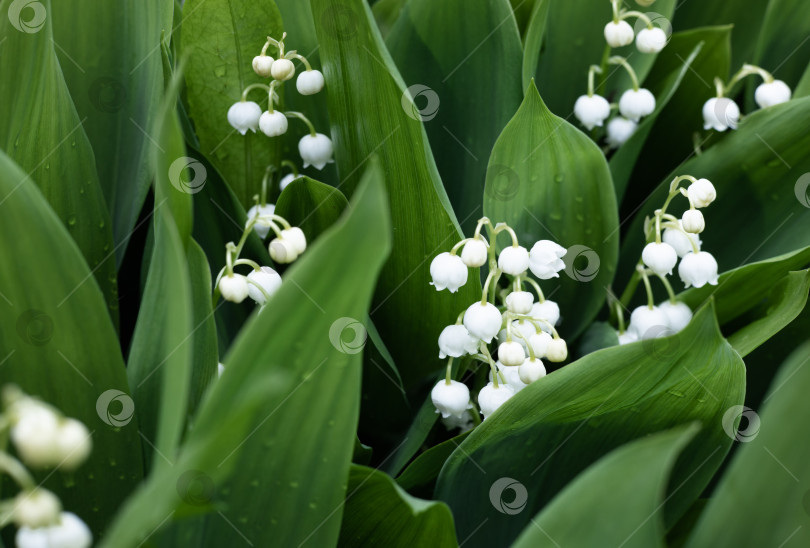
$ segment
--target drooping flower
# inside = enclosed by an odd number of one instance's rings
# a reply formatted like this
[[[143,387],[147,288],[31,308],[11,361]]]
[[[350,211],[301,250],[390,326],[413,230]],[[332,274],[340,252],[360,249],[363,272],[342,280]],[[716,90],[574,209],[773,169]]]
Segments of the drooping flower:
[[[500,344],[498,348],[498,358],[501,363],[506,366],[519,366],[527,358],[523,347],[520,343],[512,341],[507,341]]]
[[[685,234],[680,230],[673,228],[667,228],[663,231],[662,238],[663,242],[673,247],[679,257],[681,257],[694,250],[690,242],[694,243],[695,247],[700,250],[702,242],[697,234]],[[678,220],[678,224],[683,228],[682,221]]]
[[[306,70],[300,73],[296,81],[296,85],[298,92],[302,95],[313,95],[321,91],[324,86],[324,75],[318,70],[313,69],[311,70]]]
[[[463,262],[470,268],[480,267],[487,263],[488,255],[488,244],[482,239],[471,239],[463,245],[461,256]]]
[[[493,382],[490,382],[480,390],[478,397],[479,407],[484,419],[488,418],[492,414],[515,394],[514,390],[510,385],[501,383],[496,388]]]
[[[556,326],[560,318],[560,309],[558,303],[547,299],[542,302],[534,304],[529,315],[533,318],[547,322],[553,326]],[[550,328],[541,322],[539,327],[550,331]]]
[[[681,225],[686,232],[693,234],[700,234],[705,228],[705,220],[703,215],[698,209],[689,209],[682,214]]]
[[[774,80],[771,82],[763,83],[758,86],[755,91],[755,102],[762,108],[766,108],[789,101],[792,94],[790,87],[783,81],[779,80]]]
[[[546,353],[546,358],[552,362],[562,362],[567,358],[568,354],[567,345],[564,339],[558,338],[554,338],[548,342]]]
[[[678,268],[678,273],[686,288],[693,286],[699,288],[707,284],[714,285],[718,285],[718,266],[714,257],[710,253],[703,251],[696,253],[692,252],[688,253],[682,258]]]
[[[701,178],[690,184],[687,190],[689,200],[693,203],[696,208],[701,208],[706,207],[712,203],[716,198],[716,190],[712,183],[707,179]]]
[[[673,268],[677,262],[678,256],[674,248],[668,244],[652,242],[646,245],[642,252],[642,259],[643,263],[657,274],[663,276],[671,274]]]
[[[74,514],[69,512],[63,512],[59,515],[58,523],[50,526],[34,528],[23,526],[18,529],[15,539],[17,548],[89,548],[92,543],[92,533],[86,524]]]
[[[267,204],[263,205],[253,205],[247,212],[246,226],[253,219],[257,217],[266,217],[270,218],[274,213],[275,208],[275,204]],[[254,230],[259,238],[263,240],[267,235],[270,229],[270,223],[267,221],[258,220],[254,225]]]
[[[610,106],[607,100],[599,95],[595,94],[591,96],[585,95],[580,96],[575,103],[574,108],[574,113],[578,120],[589,130],[596,126],[601,127],[605,119],[607,119],[610,113]]]
[[[260,305],[266,304],[268,297],[271,297],[281,286],[282,280],[279,274],[272,268],[268,266],[263,266],[258,270],[254,270],[247,275],[248,283],[248,291],[250,298]]]
[[[464,384],[454,380],[447,382],[441,379],[434,387],[431,392],[431,399],[433,404],[436,408],[437,413],[441,413],[442,417],[446,418],[452,415],[453,416],[461,417],[466,410],[471,408],[469,388]]]
[[[280,81],[285,81],[291,79],[295,73],[295,68],[293,63],[289,59],[285,59],[277,59],[272,63],[271,70],[271,74],[274,79]]]
[[[565,265],[561,258],[566,254],[566,249],[554,242],[549,240],[540,240],[534,244],[529,254],[529,268],[535,276],[542,280],[554,278],[559,276],[558,272],[564,269]]]
[[[635,132],[638,126],[637,123],[621,116],[616,116],[609,121],[606,128],[606,141],[609,146],[613,148],[617,148],[626,142]]]
[[[248,130],[255,132],[259,126],[260,119],[262,115],[261,107],[257,103],[250,101],[240,101],[233,104],[228,110],[227,117],[229,124],[241,134],[245,135]]]
[[[490,303],[474,302],[465,312],[463,322],[470,334],[488,343],[497,335],[501,328],[502,320],[502,316],[497,307]]]
[[[532,293],[524,291],[513,291],[506,296],[505,303],[508,311],[518,314],[525,315],[530,313],[532,309],[534,297]]]
[[[223,275],[218,285],[222,297],[226,300],[237,303],[241,303],[244,299],[248,297],[249,291],[249,285],[245,276],[235,273],[228,275]]]
[[[498,259],[498,265],[501,270],[507,274],[516,276],[524,273],[529,268],[529,253],[523,246],[510,246],[503,249],[500,253]]]
[[[655,109],[656,103],[655,98],[651,92],[643,87],[637,90],[631,89],[626,90],[622,95],[619,101],[619,112],[626,118],[633,121],[638,122],[641,117],[651,114]]]
[[[258,55],[253,58],[252,65],[254,72],[258,75],[262,77],[271,77],[271,68],[273,64],[274,60],[271,56],[263,55]]]
[[[731,99],[724,97],[712,98],[705,102],[702,111],[704,122],[704,129],[713,129],[716,131],[722,132],[728,129],[736,129],[738,125],[740,117],[740,110],[738,105]]]
[[[259,126],[262,132],[269,137],[274,137],[282,135],[288,130],[288,121],[286,116],[281,112],[275,109],[273,112],[267,111],[261,114],[259,121]]]
[[[430,267],[430,273],[433,281],[430,283],[439,291],[447,289],[454,294],[459,288],[466,284],[468,277],[468,270],[461,258],[448,252],[443,252],[436,256],[432,261]]]
[[[667,42],[667,37],[665,31],[658,27],[654,27],[652,28],[645,28],[638,32],[636,39],[636,45],[638,50],[643,53],[658,53],[663,49]]]
[[[616,48],[628,45],[633,42],[634,36],[634,31],[630,24],[623,20],[616,22],[610,21],[604,28],[604,36],[608,45],[612,48]]]
[[[317,132],[314,136],[308,134],[301,138],[298,145],[299,153],[303,161],[303,167],[305,168],[311,165],[320,171],[328,163],[332,163],[333,146],[331,140],[326,136]]]
[[[675,332],[679,332],[688,325],[691,320],[693,314],[689,306],[682,302],[678,301],[674,303],[668,300],[658,304],[658,309],[665,314],[669,327]]]
[[[444,328],[438,339],[438,343],[440,351],[439,358],[443,359],[449,356],[456,357],[460,357],[466,354],[474,354],[478,348],[478,340],[470,334],[466,327],[462,325],[451,325]]]
[[[538,358],[533,359],[529,358],[521,364],[518,371],[520,380],[527,385],[533,383],[546,375],[546,370],[542,361]]]
[[[667,316],[659,307],[649,307],[645,305],[635,308],[631,314],[628,330],[633,332],[639,340],[643,340],[663,337],[672,334]]]

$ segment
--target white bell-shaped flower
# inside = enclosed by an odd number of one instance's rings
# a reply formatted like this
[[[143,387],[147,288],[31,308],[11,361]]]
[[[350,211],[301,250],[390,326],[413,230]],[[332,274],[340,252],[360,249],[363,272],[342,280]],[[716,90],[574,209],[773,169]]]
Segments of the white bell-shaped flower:
[[[480,410],[485,419],[493,413],[515,394],[514,389],[507,384],[499,383],[498,387],[495,387],[493,382],[490,382],[481,389],[478,395],[478,401]]]
[[[271,56],[263,55],[253,57],[252,66],[255,73],[260,76],[267,78],[271,76],[271,70],[274,60]]]
[[[574,108],[574,113],[578,120],[589,130],[596,126],[601,127],[605,119],[607,119],[610,113],[610,106],[607,99],[597,94],[591,96],[585,95],[580,96],[575,103]]]
[[[552,362],[562,362],[567,358],[568,354],[567,345],[564,339],[560,338],[553,339],[547,344],[546,355],[547,359]]]
[[[638,341],[638,337],[635,331],[629,329],[621,333],[617,331],[617,334],[619,345],[623,345]]]
[[[461,258],[448,252],[443,252],[436,256],[431,263],[430,268],[430,273],[433,281],[430,283],[439,291],[447,289],[454,294],[459,288],[466,284],[468,277],[468,270]]]
[[[282,191],[293,181],[302,176],[290,173],[281,178],[279,185],[279,189]]]
[[[716,198],[716,189],[708,179],[702,178],[691,183],[687,189],[688,198],[696,208],[701,208],[706,207],[712,203]]]
[[[636,37],[636,45],[638,50],[643,53],[658,53],[663,49],[667,42],[667,36],[663,29],[656,27],[651,28],[645,28],[639,31]]]
[[[714,285],[718,285],[718,265],[714,257],[709,252],[701,251],[698,253],[690,252],[682,258],[678,268],[678,273],[686,288],[692,286],[699,288],[707,284]]]
[[[284,81],[291,79],[295,73],[295,68],[293,63],[290,59],[278,59],[273,62],[271,68],[271,75],[275,80]]]
[[[235,273],[231,275],[224,274],[221,278],[218,286],[221,294],[225,300],[237,303],[241,303],[244,299],[248,297],[249,291],[249,285],[245,276]]]
[[[704,122],[704,130],[713,129],[716,131],[722,132],[728,129],[736,129],[738,125],[740,117],[740,110],[738,105],[731,99],[724,97],[712,98],[705,102],[702,111]]]
[[[539,358],[533,359],[529,358],[520,365],[518,373],[521,381],[527,385],[533,383],[546,375],[546,370],[543,363]]]
[[[306,250],[307,243],[305,235],[301,228],[297,227],[290,227],[292,228],[281,230],[281,237],[290,241],[297,254],[300,255]]]
[[[458,428],[462,434],[469,431],[473,428],[474,424],[473,418],[471,412],[467,409],[461,416],[451,415],[447,417],[443,417],[440,419],[447,430],[453,430]]]
[[[520,378],[519,373],[519,366],[505,366],[498,360],[496,364],[499,371],[508,386],[513,389],[514,393],[517,393],[527,386]],[[493,380],[491,369],[488,376],[488,382],[492,382]],[[502,381],[499,375],[499,383]]]
[[[261,114],[259,121],[259,126],[262,132],[269,137],[274,137],[282,135],[288,130],[288,119],[281,111],[275,110],[273,112],[267,111]]]
[[[518,314],[525,315],[530,313],[533,305],[534,296],[531,292],[523,291],[513,291],[506,296],[505,303],[508,311]]]
[[[11,438],[21,459],[28,465],[32,467],[46,467],[58,465],[60,453],[56,445],[59,426],[59,419],[55,412],[48,407],[33,400],[28,400],[19,406],[19,415],[18,419],[11,429]]]
[[[642,252],[642,259],[643,263],[657,274],[664,276],[672,274],[672,270],[678,259],[677,253],[673,247],[668,244],[651,242],[646,245]]]
[[[549,279],[559,277],[558,272],[564,269],[565,265],[561,258],[568,252],[565,248],[550,240],[540,240],[534,244],[529,254],[529,268],[534,275],[540,279]]]
[[[682,214],[681,225],[685,231],[692,234],[700,234],[705,228],[705,220],[702,212],[696,209],[690,209],[685,211],[683,215]]]
[[[655,109],[656,103],[655,98],[651,92],[643,87],[638,90],[629,89],[624,92],[619,101],[619,111],[624,117],[633,121],[638,122],[641,117],[651,114]]]
[[[268,246],[268,251],[271,258],[276,264],[288,264],[294,262],[299,256],[296,245],[291,239],[278,237],[271,240]]]
[[[524,273],[529,268],[529,253],[523,246],[510,246],[503,249],[498,256],[498,265],[501,270],[507,274],[516,276]]]
[[[298,92],[302,95],[313,95],[321,91],[324,86],[324,75],[318,70],[313,69],[311,70],[306,70],[300,73],[296,81],[296,85]]]
[[[560,318],[560,309],[558,303],[557,303],[546,298],[543,302],[535,303],[529,315],[533,318],[540,320],[544,320],[553,326],[556,326]],[[540,327],[545,330],[550,331],[550,328],[541,322]]]
[[[61,503],[57,496],[44,488],[38,487],[30,491],[22,491],[15,497],[11,511],[11,516],[15,524],[19,527],[23,526],[32,528],[45,527],[57,523],[62,509]]]
[[[690,241],[693,242],[697,249],[700,250],[702,242],[697,234],[688,233],[688,236],[681,231],[674,228],[667,228],[663,231],[662,238],[663,242],[673,247],[679,257],[683,257],[688,253],[694,251]],[[682,221],[678,220],[678,224],[683,228]]]
[[[535,327],[527,320],[514,320],[512,323],[512,333],[514,337],[513,340],[519,343],[527,353],[528,351],[527,341],[536,331]],[[498,334],[497,339],[500,344],[507,340],[507,332],[504,327]],[[516,335],[518,332],[520,336]]]
[[[274,214],[275,204],[266,204],[264,205],[253,205],[247,212],[246,219],[246,226],[253,219],[257,217],[265,217],[270,218]],[[254,230],[259,238],[263,240],[267,235],[270,229],[270,222],[259,220],[254,225]]]
[[[465,243],[462,249],[461,258],[465,265],[472,268],[480,267],[486,264],[488,259],[488,244],[482,239],[472,239]]]
[[[437,413],[441,413],[442,417],[448,417],[452,415],[459,417],[468,409],[472,407],[470,400],[470,393],[468,387],[464,384],[454,380],[450,380],[449,384],[444,380],[440,380],[434,387],[431,392],[431,399]]]
[[[440,351],[439,358],[443,359],[449,356],[458,358],[466,354],[475,354],[478,349],[479,340],[472,336],[464,325],[451,325],[444,328],[438,339],[438,343]]]
[[[775,80],[769,83],[763,83],[758,86],[755,91],[755,100],[759,107],[765,108],[786,102],[790,100],[792,93],[790,87],[784,82],[780,80]]]
[[[658,304],[658,309],[663,312],[666,316],[669,327],[675,332],[679,332],[689,324],[693,315],[692,311],[688,305],[679,301],[673,303],[668,300]]]
[[[465,311],[463,323],[471,335],[489,344],[501,329],[502,321],[502,316],[497,307],[492,304],[487,302],[483,304],[479,301],[473,304]]]
[[[68,418],[61,421],[58,427],[55,442],[59,460],[59,467],[68,470],[73,470],[79,467],[87,458],[90,454],[92,449],[91,435],[86,426],[81,422],[75,419]]]
[[[256,132],[262,113],[261,107],[257,103],[250,101],[239,101],[231,106],[228,111],[227,116],[229,124],[241,134],[245,135],[248,130]]]
[[[258,270],[254,270],[247,275],[249,296],[259,305],[264,305],[271,296],[281,287],[282,281],[281,276],[272,268],[268,266],[263,266]]]
[[[498,358],[501,363],[506,366],[518,366],[527,358],[523,347],[520,343],[513,341],[507,341],[500,344],[498,348]]]
[[[225,367],[223,363],[219,362],[217,368],[217,376],[218,378],[221,377],[225,370]]]
[[[631,314],[628,330],[633,332],[639,340],[643,340],[664,337],[672,334],[667,316],[659,307],[655,307],[651,308],[645,305],[635,308]]]
[[[606,143],[612,148],[617,148],[623,144],[634,134],[638,127],[637,123],[622,116],[616,116],[609,121],[606,128]]]
[[[553,340],[551,335],[544,331],[533,333],[529,338],[528,342],[537,358],[545,357],[548,351],[548,345]]]
[[[634,32],[632,27],[626,20],[621,20],[617,22],[610,21],[604,28],[604,36],[608,45],[612,48],[616,48],[628,45],[633,42],[634,36]]]
[[[298,145],[299,153],[303,161],[303,167],[305,168],[311,165],[320,171],[328,163],[332,163],[333,147],[331,140],[327,136],[317,132],[314,136],[308,134],[301,138]]]
[[[24,526],[18,529],[15,539],[17,548],[90,548],[93,539],[91,531],[85,523],[73,513],[63,512],[59,515],[58,523],[46,527],[32,528]]]

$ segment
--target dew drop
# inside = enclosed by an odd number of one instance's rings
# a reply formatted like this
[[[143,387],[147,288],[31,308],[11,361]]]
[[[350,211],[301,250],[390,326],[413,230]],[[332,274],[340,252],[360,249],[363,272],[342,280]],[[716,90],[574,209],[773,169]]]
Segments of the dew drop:
[[[554,179],[557,183],[562,183],[564,179],[564,176],[561,174],[557,174]]]
[[[77,218],[74,216],[70,216],[68,219],[68,225],[71,227],[75,226],[77,223]]]
[[[674,396],[682,398],[684,397],[684,394],[682,392],[670,389],[668,392],[669,393]]]
[[[291,481],[289,484],[289,487],[294,488],[294,489],[299,487],[299,482],[295,481]]]
[[[214,73],[217,77],[224,77],[226,74],[226,69],[223,65],[219,67],[215,68]]]

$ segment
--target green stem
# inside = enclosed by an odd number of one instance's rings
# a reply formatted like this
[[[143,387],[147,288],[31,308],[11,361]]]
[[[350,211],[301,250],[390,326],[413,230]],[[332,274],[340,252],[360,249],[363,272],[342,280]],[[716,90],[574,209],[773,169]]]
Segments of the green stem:
[[[672,304],[675,304],[677,301],[675,294],[671,285],[669,281],[665,277],[660,274],[656,273],[656,275],[661,281],[665,287],[667,292],[669,296],[669,299]]]
[[[535,290],[537,294],[538,299],[538,303],[541,303],[545,301],[545,298],[541,288],[537,282],[531,278],[527,276],[525,279],[526,282],[532,286]]]
[[[628,73],[631,79],[634,91],[639,91],[640,87],[638,79],[636,74],[632,66],[628,63],[626,59],[620,56],[613,56],[608,59],[608,64],[615,65],[621,65]]]
[[[283,114],[289,118],[297,118],[303,121],[308,127],[310,131],[310,136],[315,137],[317,132],[316,132],[314,127],[310,120],[303,114],[299,112],[295,111],[288,111]]]
[[[452,366],[454,358],[454,357],[450,356],[448,360],[447,366],[446,369],[445,381],[446,385],[450,385],[451,384],[452,376]]]
[[[640,266],[636,268],[640,274],[644,283],[646,292],[647,294],[648,308],[652,310],[654,307],[654,299],[651,287],[647,273],[645,268]]]
[[[269,93],[270,89],[268,85],[260,83],[255,83],[246,87],[242,92],[241,101],[246,102],[248,93],[254,89],[262,89]]]

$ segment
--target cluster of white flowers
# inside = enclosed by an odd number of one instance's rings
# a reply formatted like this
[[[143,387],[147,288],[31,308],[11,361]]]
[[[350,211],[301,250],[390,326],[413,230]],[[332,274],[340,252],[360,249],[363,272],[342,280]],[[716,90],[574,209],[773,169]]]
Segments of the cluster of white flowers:
[[[703,106],[704,129],[712,129],[722,132],[728,129],[737,129],[741,114],[740,108],[734,100],[726,96],[739,81],[750,75],[758,75],[764,80],[755,90],[754,100],[760,108],[766,108],[789,101],[792,95],[790,87],[783,81],[774,79],[773,75],[758,66],[746,64],[726,84],[719,78],[715,78],[716,96],[706,101]]]
[[[18,528],[15,541],[18,548],[36,548],[56,546],[67,548],[88,548],[92,542],[92,535],[86,524],[73,513],[63,511],[61,501],[54,493],[37,485],[25,465],[35,468],[57,468],[69,471],[74,470],[86,460],[92,449],[91,436],[84,424],[77,420],[65,417],[56,409],[25,394],[15,386],[6,386],[3,391],[4,410],[0,418],[0,429],[10,428],[9,436],[20,459],[0,450],[0,469],[8,474],[20,487],[20,492],[12,499],[0,502],[3,514],[0,518],[0,523],[13,522]]]
[[[493,226],[487,217],[479,220],[473,237],[461,240],[448,252],[444,252],[435,257],[430,265],[431,283],[439,291],[446,289],[454,293],[468,281],[468,269],[478,269],[488,264],[489,270],[480,299],[460,314],[455,324],[445,327],[438,339],[440,359],[448,358],[446,377],[433,388],[431,395],[433,403],[448,428],[470,429],[473,419],[469,411],[473,407],[468,386],[452,379],[453,359],[468,356],[488,364],[491,368],[489,382],[480,391],[477,399],[481,414],[486,418],[519,390],[545,376],[546,370],[541,358],[554,362],[562,362],[568,357],[567,345],[555,329],[560,317],[559,305],[545,297],[537,281],[529,276],[529,272],[541,281],[556,278],[565,267],[562,258],[567,250],[551,240],[537,241],[530,250],[519,245],[515,232],[503,222]],[[499,253],[480,233],[485,226],[488,230],[490,242],[494,242],[500,232],[507,232],[513,241]],[[497,359],[493,358],[488,346],[497,341]],[[508,284],[500,290],[498,283],[503,275],[508,276]],[[534,293],[524,290],[524,284],[534,289]]]
[[[642,252],[641,260],[633,279],[636,283],[643,280],[647,293],[648,303],[633,310],[628,328],[624,329],[621,307],[617,308],[619,323],[618,337],[621,345],[639,340],[666,336],[678,332],[688,324],[693,314],[687,304],[677,301],[668,279],[677,263],[679,276],[686,287],[702,287],[707,284],[718,285],[718,266],[716,260],[709,252],[701,250],[701,241],[699,235],[705,228],[705,221],[701,209],[711,204],[716,199],[716,189],[708,179],[697,179],[687,175],[676,177],[670,185],[670,192],[662,208],[654,211],[654,219],[647,218],[644,229],[648,242]],[[659,278],[666,288],[669,295],[669,300],[655,306],[649,280],[649,274]],[[689,208],[678,218],[665,212],[672,201],[678,194],[688,198]],[[691,182],[686,189],[679,185],[684,181]],[[625,296],[632,296],[632,291]]]
[[[276,270],[269,266],[262,266],[251,260],[239,257],[249,234],[254,231],[263,241],[272,229],[275,236],[268,244],[268,251],[272,260],[278,264],[293,263],[307,248],[307,239],[301,228],[292,226],[287,220],[275,213],[275,205],[266,203],[267,182],[274,169],[271,165],[267,170],[262,185],[262,195],[255,197],[257,203],[248,210],[245,228],[238,244],[230,242],[226,245],[226,266],[219,272],[215,286],[225,300],[239,303],[250,297],[258,306],[264,306],[270,298],[279,288],[282,282],[281,277]],[[245,275],[234,272],[234,266],[247,265],[253,268],[249,274]],[[291,174],[282,178],[280,186],[284,187],[296,177]]]
[[[655,98],[649,90],[640,87],[636,73],[624,57],[614,56],[604,60],[603,66],[593,65],[589,68],[587,94],[580,96],[574,106],[574,114],[586,129],[591,130],[595,127],[602,127],[614,108],[618,108],[618,113],[608,123],[606,129],[606,143],[612,148],[617,148],[633,135],[641,118],[650,114],[655,110],[656,103]],[[611,0],[613,11],[613,19],[604,27],[604,35],[609,48],[616,48],[630,45],[635,38],[637,49],[643,53],[658,53],[663,49],[669,39],[663,29],[654,26],[651,20],[646,14],[636,11],[620,10],[620,0]],[[607,64],[623,66],[630,76],[633,87],[623,92],[617,105],[609,103],[605,97],[595,93],[594,75],[603,73]],[[636,34],[626,19],[635,18],[644,22],[646,26]]]
[[[296,83],[297,91],[303,95],[314,95],[324,88],[324,78],[321,72],[312,68],[307,59],[293,50],[285,53],[284,41],[286,37],[285,32],[279,41],[268,37],[259,55],[254,58],[252,64],[254,72],[261,77],[272,78],[271,84],[253,84],[246,87],[242,93],[241,100],[230,107],[227,114],[228,123],[243,135],[249,130],[256,132],[258,128],[269,137],[275,137],[285,134],[288,128],[287,118],[298,118],[308,126],[310,133],[299,140],[298,147],[305,168],[311,165],[319,170],[332,161],[333,148],[331,140],[325,135],[317,132],[308,118],[300,112],[294,111],[283,112],[275,109],[274,104],[280,101],[276,89],[295,75],[295,67],[292,60],[296,59],[303,63],[305,70],[299,74]],[[268,108],[264,113],[258,103],[247,100],[247,94],[254,89],[264,89],[268,95]],[[270,46],[276,47],[278,53],[275,59],[266,53]]]

